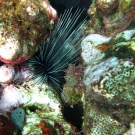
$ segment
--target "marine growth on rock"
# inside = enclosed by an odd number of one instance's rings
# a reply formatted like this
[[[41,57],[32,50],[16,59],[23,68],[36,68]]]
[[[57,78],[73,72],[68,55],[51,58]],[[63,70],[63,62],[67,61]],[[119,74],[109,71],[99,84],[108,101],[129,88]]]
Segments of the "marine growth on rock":
[[[46,36],[49,34],[49,30],[52,26],[50,28],[50,24],[51,26],[53,21],[54,25],[57,19],[57,14],[56,12],[51,6],[47,0],[12,0],[8,1],[6,0],[2,0],[0,3],[0,60],[4,62],[4,63],[15,64],[21,63],[32,56],[38,49],[39,45],[44,38]]]
[[[83,81],[86,87],[86,91],[84,93],[85,102],[84,107],[84,121],[83,128],[84,134],[105,135],[124,134],[130,133],[130,129],[133,131],[132,121],[134,120],[135,98],[135,58],[134,53],[135,53],[134,49],[135,43],[134,45],[135,30],[133,29],[131,30],[126,30],[117,34],[117,35],[113,37],[109,37],[109,38],[104,35],[98,34],[91,34],[86,37],[82,42],[81,47],[82,45],[82,51],[81,55],[83,60],[86,67],[84,71]]]

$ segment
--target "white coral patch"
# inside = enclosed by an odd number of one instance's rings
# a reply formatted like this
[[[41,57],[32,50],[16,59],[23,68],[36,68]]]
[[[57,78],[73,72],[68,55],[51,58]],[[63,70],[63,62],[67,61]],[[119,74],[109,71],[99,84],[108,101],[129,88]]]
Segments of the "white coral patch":
[[[84,73],[85,78],[84,81],[85,85],[88,86],[93,82],[97,82],[96,83],[100,80],[100,76],[105,76],[106,73],[108,76],[110,75],[108,71],[108,70],[112,68],[113,71],[119,71],[120,66],[119,63],[118,59],[115,57],[111,58],[110,58],[105,61],[101,62],[100,64],[96,65],[91,68],[88,67],[90,66],[87,67]]]
[[[6,111],[9,112],[11,108],[12,109],[14,107],[15,107],[19,106],[20,102],[20,100],[22,97],[21,93],[19,92],[19,88],[18,90],[15,86],[12,85],[10,85],[6,87],[3,91],[0,101],[0,112],[1,114],[5,114]]]
[[[113,58],[108,58],[107,60],[103,61],[96,65],[92,67],[88,66],[84,72],[84,84],[86,85],[87,89],[88,90],[92,90],[97,94],[104,96],[108,98],[112,98],[113,96],[113,94],[108,94],[105,88],[105,84],[107,80],[108,84],[107,82],[106,86],[108,89],[108,91],[112,89],[115,86],[112,86],[114,82],[114,80],[111,79],[112,76],[115,76],[115,82],[116,81],[120,83],[118,84],[122,83],[127,83],[128,81],[129,80],[124,80],[123,79],[123,77],[128,77],[130,76],[130,72],[126,69],[130,69],[130,70],[134,67],[133,63],[129,60],[125,60],[119,59],[115,57],[111,57]],[[122,82],[120,81],[123,80]]]
[[[0,83],[9,83],[14,79],[15,71],[13,66],[6,64],[4,66],[3,64],[0,68]]]
[[[112,38],[108,37],[98,34],[92,34],[88,35],[85,39],[84,38],[81,44],[82,50],[82,51],[81,55],[86,64],[89,64],[90,65],[95,63],[102,59],[104,56],[103,52],[102,54],[101,51],[96,48],[97,46],[104,43],[109,41],[109,40]]]
[[[0,46],[0,57],[1,57],[8,60],[12,60],[12,58],[17,57],[18,54],[19,56],[21,49],[20,50],[21,46],[17,39],[14,37],[7,37],[9,38],[5,39],[5,43]]]

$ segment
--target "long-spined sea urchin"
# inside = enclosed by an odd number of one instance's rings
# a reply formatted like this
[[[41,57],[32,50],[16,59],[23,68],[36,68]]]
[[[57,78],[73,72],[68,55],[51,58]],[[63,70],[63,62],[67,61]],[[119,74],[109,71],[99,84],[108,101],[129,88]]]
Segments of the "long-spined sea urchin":
[[[48,42],[42,45],[39,50],[33,57],[28,60],[29,65],[29,69],[33,74],[34,81],[41,84],[45,83],[49,86],[50,86],[54,89],[59,92],[62,92],[63,86],[66,82],[64,78],[65,73],[65,69],[67,68],[69,64],[74,62],[77,61],[78,57],[80,53],[80,43],[82,39],[85,35],[85,31],[83,27],[87,25],[87,19],[83,19],[85,20],[75,28],[75,25],[78,19],[82,13],[83,11],[82,9],[78,8],[75,13],[72,13],[72,9],[67,9],[60,17],[57,24],[52,32]]]

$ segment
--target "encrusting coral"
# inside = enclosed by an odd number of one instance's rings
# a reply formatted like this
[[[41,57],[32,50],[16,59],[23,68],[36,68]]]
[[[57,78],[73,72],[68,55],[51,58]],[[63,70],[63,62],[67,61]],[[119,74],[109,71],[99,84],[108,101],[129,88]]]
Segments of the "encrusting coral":
[[[62,69],[63,77],[66,83],[63,82],[61,92],[62,96],[60,100],[59,97],[47,84],[40,85],[34,83],[31,72],[27,69],[29,65],[13,65],[22,62],[31,57],[37,50],[40,44],[46,36],[51,34],[50,31],[57,19],[57,15],[47,1],[39,0],[19,0],[21,1],[13,0],[10,1],[6,0],[4,1],[0,1],[0,14],[1,18],[0,25],[0,60],[8,64],[3,64],[0,68],[0,75],[6,75],[4,79],[0,81],[0,113],[2,117],[6,116],[13,120],[15,116],[13,112],[20,110],[24,112],[22,117],[23,121],[21,124],[22,135],[33,134],[40,135],[53,135],[51,134],[66,135],[77,134],[74,126],[65,120],[62,113],[62,104],[61,99],[71,107],[75,104],[84,102],[84,113],[82,129],[84,135],[134,135],[135,133],[135,74],[135,31],[134,27],[135,1],[133,0],[93,0],[93,4],[87,12],[92,15],[92,19],[86,32],[91,33],[85,38],[84,38],[81,44],[82,51],[81,53],[82,61],[77,61],[79,63],[66,65],[67,68]],[[80,37],[80,36],[73,35],[73,39],[71,43],[75,44],[76,42],[80,43]],[[66,51],[63,54],[70,56],[70,52]],[[63,38],[60,35],[58,44]],[[53,43],[59,39],[58,38],[54,39]],[[72,50],[67,44],[66,48],[68,51],[68,47]],[[4,53],[5,50],[10,53]],[[41,57],[41,60],[47,57]],[[3,133],[0,128],[0,134]],[[48,48],[51,48],[48,43]],[[79,30],[85,35],[83,31]],[[63,42],[66,44],[65,39]],[[13,122],[17,125],[16,121]],[[48,53],[51,50],[47,50]],[[74,52],[80,53],[78,52],[74,50]],[[56,63],[50,63],[55,65]],[[61,47],[59,46],[54,46],[55,47]],[[79,40],[74,38],[79,38]]]
[[[113,37],[109,37],[109,38],[104,35],[98,34],[91,34],[86,37],[82,42],[82,53],[81,55],[86,65],[86,68],[84,72],[84,76],[83,80],[86,87],[86,91],[84,93],[84,121],[83,128],[84,134],[97,135],[109,135],[129,133],[129,128],[131,124],[134,119],[135,101],[135,81],[134,83],[135,77],[135,60],[134,62],[135,56],[134,57],[135,49],[134,39],[135,35],[135,30],[133,29],[131,30],[126,30],[120,33]],[[89,52],[86,50],[90,50],[91,47],[91,51]],[[97,41],[93,39],[99,40]]]
[[[113,58],[109,58],[98,64],[94,66],[90,69],[87,69],[85,76],[86,76],[87,73],[87,77],[84,78],[84,82],[87,87],[90,91],[91,89],[91,97],[92,95],[94,99],[100,100],[99,96],[98,95],[102,95],[103,97],[107,98],[108,102],[122,103],[125,100],[127,104],[129,99],[129,102],[134,102],[134,83],[135,69],[133,61],[129,59],[125,60],[115,58],[117,57],[111,57]],[[97,94],[98,99],[96,96]],[[95,94],[93,93],[96,93],[96,95]]]
[[[8,79],[1,81],[0,94],[0,115],[4,115],[13,121],[17,126],[23,135],[32,134],[41,135],[48,134],[58,134],[65,135],[76,134],[76,132],[79,132],[72,124],[66,121],[62,113],[62,109],[63,105],[59,98],[60,97],[58,94],[63,91],[63,86],[66,82],[64,77],[65,75],[65,71],[69,64],[77,61],[80,53],[80,43],[82,39],[85,35],[85,30],[84,28],[87,24],[87,18],[81,23],[77,27],[75,32],[74,27],[83,10],[79,7],[75,12],[71,9],[65,11],[64,15],[61,15],[57,24],[53,32],[49,33],[50,34],[49,38],[45,38],[49,28],[50,29],[53,27],[54,17],[50,16],[52,14],[50,5],[44,1],[38,1],[30,0],[28,1],[22,0],[18,2],[14,1],[6,2],[5,0],[2,4],[2,9],[7,6],[7,2],[13,8],[13,12],[10,13],[12,21],[8,20],[6,25],[5,21],[3,21],[2,31],[5,31],[4,26],[9,30],[13,30],[13,32],[19,32],[16,34],[8,32],[12,34],[17,37],[19,36],[20,42],[15,39],[13,40],[17,43],[10,44],[12,43],[12,38],[11,40],[8,34],[7,38],[10,40],[5,40],[0,46],[0,56],[0,60],[8,64],[2,64],[1,69],[2,73],[7,72],[6,78]],[[81,92],[82,76],[83,75],[82,71],[81,66],[75,67],[70,70],[74,70],[74,81],[78,81],[73,85],[77,88],[77,92]],[[19,65],[17,65],[32,56],[39,47],[39,43],[45,46],[40,47],[39,51],[34,56],[24,63]],[[70,99],[75,103],[79,101],[82,93],[79,95],[76,94],[76,99],[72,98]],[[18,110],[22,110],[24,112],[21,117],[17,116]],[[6,51],[11,53],[9,55],[4,53],[6,47],[10,47]],[[36,46],[31,46],[30,42],[34,42]],[[20,18],[15,23],[14,17]],[[20,55],[24,55],[22,60]],[[14,30],[12,25],[15,24]],[[23,35],[19,35],[21,31]],[[11,29],[8,26],[10,23]],[[23,44],[25,41],[27,45]],[[38,83],[42,80],[41,84]],[[41,21],[41,24],[37,23]],[[24,36],[21,39],[20,36]],[[33,23],[36,22],[36,25]],[[52,22],[50,25],[50,21]],[[33,28],[37,28],[36,30]],[[36,79],[38,80],[36,83]],[[55,93],[57,90],[57,94]]]
[[[92,16],[92,20],[90,22],[90,26],[88,29],[89,33],[97,33],[102,34],[108,36],[114,36],[120,32],[121,32],[131,26],[134,21],[135,17],[135,0],[99,0],[93,0],[93,2],[91,6],[88,11],[88,13]]]
[[[47,0],[36,0],[38,1],[32,0],[19,0],[21,1],[15,0],[9,0],[11,1],[6,0],[5,0],[0,1],[0,60],[4,62],[4,63],[15,64],[24,62],[25,60],[29,58],[38,50],[39,44],[43,41],[45,36],[49,35],[49,31],[51,30],[54,25],[53,25],[57,20],[57,14],[56,12],[51,6]]]
[[[71,126],[63,117],[61,110],[61,104],[55,93],[51,90],[45,85],[41,87],[41,86],[33,84],[32,80],[20,86],[15,86],[11,85],[7,86],[2,90],[0,102],[0,114],[6,116],[10,117],[10,113],[17,111],[13,109],[20,107],[20,109],[22,108],[25,112],[25,122],[21,123],[19,123],[19,127],[21,125],[22,134],[24,135],[31,134],[37,134],[37,135],[45,133],[47,127],[51,134],[53,135],[53,133],[57,135],[62,134],[70,134],[75,131],[73,131]],[[17,116],[15,116],[11,115],[13,119],[17,120]],[[0,128],[0,133],[2,132]],[[43,123],[45,123],[44,127]],[[22,130],[22,126],[24,126],[23,128]]]
[[[83,128],[84,134],[97,135],[114,135],[118,134],[129,135],[134,135],[135,133],[134,123],[135,97],[135,76],[134,72],[135,70],[135,45],[134,41],[135,37],[134,20],[135,16],[134,15],[135,9],[134,0],[125,1],[111,0],[112,1],[104,0],[94,0],[88,12],[92,15],[92,19],[90,22],[90,26],[88,31],[90,34],[81,42],[82,50],[81,56],[86,66],[86,70],[85,68],[84,73],[83,81],[86,87],[86,91],[84,91],[84,115]]]

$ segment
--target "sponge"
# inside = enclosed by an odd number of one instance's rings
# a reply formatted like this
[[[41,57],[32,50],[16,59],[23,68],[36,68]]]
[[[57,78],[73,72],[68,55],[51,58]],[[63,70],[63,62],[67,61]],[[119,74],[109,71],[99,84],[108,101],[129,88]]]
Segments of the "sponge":
[[[15,124],[16,124],[19,130],[22,130],[23,129],[24,121],[25,112],[24,111],[22,108],[18,108],[18,109],[12,111],[11,115],[11,119],[14,123]]]

